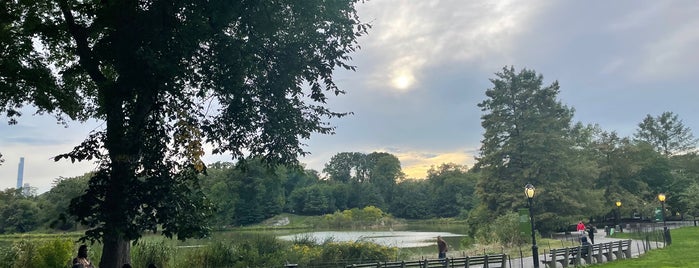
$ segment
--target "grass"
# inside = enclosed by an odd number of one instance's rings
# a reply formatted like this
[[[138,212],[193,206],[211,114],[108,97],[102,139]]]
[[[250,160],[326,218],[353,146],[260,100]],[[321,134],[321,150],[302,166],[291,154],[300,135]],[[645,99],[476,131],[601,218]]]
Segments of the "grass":
[[[671,231],[673,243],[665,248],[653,250],[645,254],[638,258],[615,261],[593,266],[597,267],[608,268],[627,267],[699,267],[699,258],[696,257],[696,252],[699,247],[699,227],[686,227],[672,230]]]

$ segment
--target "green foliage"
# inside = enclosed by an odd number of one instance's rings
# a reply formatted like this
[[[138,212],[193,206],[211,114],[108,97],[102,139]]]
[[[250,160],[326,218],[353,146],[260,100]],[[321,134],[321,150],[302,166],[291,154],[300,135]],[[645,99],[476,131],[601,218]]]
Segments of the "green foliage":
[[[20,189],[10,188],[0,192],[0,234],[5,233],[22,233],[35,230],[39,224],[39,216],[40,210],[35,197],[31,196],[25,196]]]
[[[74,247],[74,242],[70,240],[66,239],[56,239],[39,244],[36,250],[38,254],[34,267],[65,267],[71,261]]]
[[[637,132],[633,135],[637,140],[649,143],[656,151],[666,156],[670,156],[679,153],[689,152],[696,148],[697,141],[691,132],[691,129],[683,124],[678,115],[671,112],[663,112],[660,116],[652,117],[649,113],[638,126]]]
[[[319,224],[321,227],[344,228],[367,227],[389,225],[395,222],[394,219],[386,214],[378,208],[371,206],[369,206],[361,209],[355,208],[350,210],[338,211],[332,214],[328,214],[324,216]]]
[[[154,264],[158,267],[166,267],[169,262],[172,255],[174,251],[174,249],[171,245],[167,244],[163,241],[154,242],[141,240],[131,249],[132,253],[132,267],[146,267],[150,264]]]
[[[435,217],[454,217],[459,215],[463,211],[470,211],[476,202],[473,197],[478,176],[473,173],[469,173],[467,167],[451,163],[441,165],[437,168],[432,167],[428,172],[427,179],[429,183],[431,195],[431,211]]]
[[[393,201],[391,205],[390,212],[397,217],[411,219],[426,219],[435,217],[432,208],[434,197],[431,193],[430,181],[426,180],[405,180],[397,184]]]
[[[318,259],[311,261],[310,265],[319,264],[327,264],[331,263],[338,264],[344,264],[359,263],[373,261],[382,261],[395,260],[398,253],[397,248],[387,247],[368,242],[346,242],[344,243],[330,242],[322,245],[322,250]]]
[[[0,267],[65,267],[69,265],[72,258],[72,253],[74,249],[74,243],[66,239],[59,238],[51,240],[31,240],[23,239],[13,242],[12,245],[5,248],[0,248]]]
[[[82,176],[66,178],[59,178],[54,181],[53,186],[48,192],[44,193],[39,196],[39,202],[41,209],[41,222],[46,227],[63,231],[72,229],[77,227],[77,222],[75,218],[68,214],[69,205],[71,200],[78,197],[83,194],[88,187],[88,182],[91,175],[89,173]]]
[[[521,234],[519,227],[519,214],[512,212],[502,215],[494,220],[492,230],[494,235],[500,243],[506,245],[510,246],[517,245],[521,245],[527,242],[527,236]]]
[[[180,258],[175,267],[235,267],[233,266],[238,258],[234,252],[232,245],[221,242],[216,242],[204,247],[195,249],[195,250],[184,253],[184,258]]]

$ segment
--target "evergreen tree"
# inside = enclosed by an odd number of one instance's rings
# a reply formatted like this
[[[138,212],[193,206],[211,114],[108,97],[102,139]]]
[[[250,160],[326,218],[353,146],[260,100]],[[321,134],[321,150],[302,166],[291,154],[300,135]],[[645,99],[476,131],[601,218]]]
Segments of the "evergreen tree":
[[[573,140],[571,138],[571,122],[574,111],[561,103],[557,98],[560,89],[557,81],[543,87],[543,77],[532,70],[524,69],[517,73],[513,67],[506,67],[491,80],[494,87],[486,90],[487,99],[478,104],[484,113],[481,118],[485,132],[476,167],[482,173],[477,188],[477,193],[490,216],[501,215],[519,208],[526,207],[526,199],[523,192],[524,186],[528,183],[534,184],[538,191],[535,203],[535,212],[540,220],[549,226],[538,225],[542,228],[553,228],[566,223],[565,217],[583,217],[587,211],[583,209],[590,193],[584,189],[590,188],[588,183],[571,174]]]

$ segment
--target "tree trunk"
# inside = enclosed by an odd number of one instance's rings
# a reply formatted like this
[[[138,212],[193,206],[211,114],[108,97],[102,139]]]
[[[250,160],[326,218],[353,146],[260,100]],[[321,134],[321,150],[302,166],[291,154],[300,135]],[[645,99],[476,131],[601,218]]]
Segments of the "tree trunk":
[[[118,236],[119,235],[109,234],[110,235],[105,234],[105,238],[103,242],[103,249],[101,258],[99,266],[101,268],[121,268],[125,264],[130,262],[130,241],[124,239]]]

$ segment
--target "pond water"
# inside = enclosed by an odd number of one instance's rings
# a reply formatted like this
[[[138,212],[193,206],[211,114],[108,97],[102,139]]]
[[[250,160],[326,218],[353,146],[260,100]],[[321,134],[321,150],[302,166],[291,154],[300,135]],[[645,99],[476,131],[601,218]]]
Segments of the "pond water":
[[[280,236],[277,238],[288,241],[299,240],[304,240],[308,239],[320,244],[328,240],[341,242],[358,241],[363,241],[370,242],[385,246],[402,248],[421,247],[435,245],[437,236],[448,237],[461,237],[465,235],[448,232],[418,231],[318,231],[314,232],[309,232]]]

